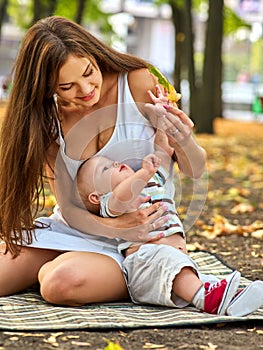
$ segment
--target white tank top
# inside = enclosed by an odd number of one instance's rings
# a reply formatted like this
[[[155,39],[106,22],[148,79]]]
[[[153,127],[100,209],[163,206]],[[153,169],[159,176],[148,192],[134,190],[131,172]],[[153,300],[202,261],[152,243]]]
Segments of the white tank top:
[[[102,155],[111,159],[126,163],[136,170],[141,166],[142,159],[148,154],[154,152],[154,130],[150,123],[140,112],[131,94],[128,83],[127,74],[120,74],[118,78],[118,100],[116,125],[113,133],[110,139],[107,143],[96,155]],[[65,163],[72,180],[75,178],[78,168],[83,161],[70,158],[66,153],[66,144],[60,130],[58,142],[60,146],[60,153]]]

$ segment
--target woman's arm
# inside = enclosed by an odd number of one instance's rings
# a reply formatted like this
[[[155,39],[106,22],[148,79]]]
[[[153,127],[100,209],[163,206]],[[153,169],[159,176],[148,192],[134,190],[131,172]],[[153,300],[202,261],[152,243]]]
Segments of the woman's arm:
[[[173,106],[168,106],[167,109],[168,112],[166,116],[163,121],[163,126],[168,138],[169,145],[174,148],[175,154],[178,164],[179,168],[184,174],[193,178],[199,178],[203,173],[205,169],[206,163],[206,152],[195,140],[192,132],[194,125],[190,118],[182,111],[177,108]]]
[[[164,142],[165,139],[163,133],[166,132],[166,137],[168,137],[168,144],[173,151],[175,157],[178,164],[179,168],[184,174],[194,178],[200,177],[203,173],[206,161],[206,153],[196,142],[193,136],[192,132],[194,125],[192,121],[186,114],[179,110],[177,104],[169,101],[166,93],[161,89],[160,85],[156,85],[156,96],[150,91],[148,91],[150,97],[155,106],[151,106],[150,111],[151,112],[149,118],[157,125],[156,138],[156,144],[162,142],[162,148],[165,149]]]
[[[178,163],[179,168],[182,173],[193,178],[199,178],[204,172],[206,164],[206,152],[196,141],[192,133],[194,125],[190,118],[182,111],[172,104],[167,104],[165,107],[168,113],[162,114],[162,111],[158,110],[157,115],[149,90],[156,96],[156,86],[159,84],[157,78],[146,69],[141,69],[129,73],[129,84],[134,100],[137,102],[138,106],[144,116],[150,115],[150,120],[153,126],[158,130],[164,131],[167,136],[168,145],[165,148],[170,153],[169,146],[174,150],[174,155],[173,157]],[[161,91],[165,93],[160,86]],[[144,102],[144,104],[140,104],[139,102]],[[164,149],[164,145],[162,143],[162,148]],[[154,112],[156,116],[154,119]]]
[[[156,129],[156,144],[159,145],[159,149],[164,150],[166,154],[170,155],[178,164],[180,171],[184,174],[193,178],[199,178],[204,172],[206,164],[206,152],[196,141],[192,132],[194,125],[190,118],[182,111],[175,107],[170,105],[166,105],[165,108],[167,112],[166,114],[162,114],[158,108],[152,104],[145,104],[145,108],[149,115],[149,119],[153,122]]]

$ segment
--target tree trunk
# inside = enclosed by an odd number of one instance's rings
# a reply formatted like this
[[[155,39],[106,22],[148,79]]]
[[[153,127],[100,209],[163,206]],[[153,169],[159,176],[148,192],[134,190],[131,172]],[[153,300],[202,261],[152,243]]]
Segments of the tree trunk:
[[[202,80],[201,82],[197,82],[195,77],[194,54],[193,46],[194,40],[192,27],[191,10],[192,7],[191,0],[185,0],[186,7],[185,9],[186,17],[187,39],[187,47],[188,57],[187,61],[188,65],[188,77],[190,88],[190,112],[189,114],[195,123],[197,133],[214,133],[213,122],[216,117],[221,115],[222,111],[221,89],[222,73],[222,60],[221,56],[223,32],[223,0],[209,0],[209,13],[206,34],[206,42],[204,56],[204,62]]]
[[[49,0],[48,6],[48,10],[49,14],[47,15],[54,15],[56,8],[58,0]]]
[[[169,3],[171,7],[172,11],[172,21],[174,26],[175,34],[175,58],[174,67],[173,82],[176,89],[176,90],[180,89],[180,85],[182,77],[183,55],[183,49],[185,37],[184,28],[184,11],[175,4],[173,0],[172,1],[170,0]]]
[[[0,6],[0,42],[2,38],[2,27],[4,20],[6,16],[7,15],[6,10],[8,4],[8,0],[2,0]]]
[[[192,0],[185,0],[185,27],[186,39],[185,44],[186,60],[188,76],[190,94],[189,103],[189,114],[195,123],[196,121],[196,117],[197,113],[195,113],[200,99],[199,96],[199,91],[196,86],[196,78],[194,58],[194,38],[192,20],[192,16],[191,12],[192,8]]]
[[[222,52],[223,24],[223,0],[209,0],[209,12],[206,35],[206,43],[204,55],[203,82],[201,98],[202,110],[202,115],[198,120],[198,132],[213,133],[213,122],[214,120],[222,110],[221,93],[222,69]]]
[[[33,3],[33,10],[34,16],[33,14],[32,24],[33,24],[39,20],[42,16],[42,7],[41,0],[34,0]]]
[[[45,17],[53,15],[55,11],[57,3],[57,0],[51,0],[47,1],[39,0],[34,0],[33,3],[33,11],[34,13],[32,23],[33,24],[40,19]]]
[[[78,0],[77,3],[77,11],[75,21],[79,24],[83,23],[82,22],[85,6],[86,0]]]

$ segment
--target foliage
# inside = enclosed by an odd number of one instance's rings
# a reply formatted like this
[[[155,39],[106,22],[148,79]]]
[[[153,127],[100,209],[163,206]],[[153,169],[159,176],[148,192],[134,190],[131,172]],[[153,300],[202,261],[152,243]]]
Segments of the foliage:
[[[101,10],[100,11],[101,0],[88,0],[90,1],[86,1],[85,9],[84,10],[84,14],[85,22],[101,22],[104,17],[105,19],[105,16]],[[60,15],[70,19],[73,20],[75,19],[77,8],[77,2],[75,1],[59,0],[57,6],[55,13],[55,15]]]
[[[12,20],[14,24],[23,29],[27,29],[30,25],[32,20],[33,14],[33,2],[31,1],[25,1],[21,3],[21,1],[17,0],[9,0],[8,6],[7,8],[7,12],[9,16]]]
[[[34,13],[33,4],[33,0],[24,1],[18,0],[9,0],[9,2],[7,10],[10,17],[17,26],[23,29],[27,29],[31,25]],[[111,26],[108,21],[108,14],[103,13],[100,9],[101,0],[90,0],[86,1],[83,15],[83,24],[90,24],[96,22],[97,26],[102,33],[106,33],[112,30]],[[77,12],[77,1],[57,0],[57,4],[54,15],[59,15],[67,18],[73,20],[75,20]],[[47,5],[48,0],[41,0],[42,5]]]
[[[224,6],[224,33],[225,35],[229,35],[236,32],[238,29],[242,28],[246,28],[249,30],[251,29],[251,25],[237,15],[230,7],[226,6]],[[207,8],[208,4],[208,0],[193,0],[193,9],[198,12],[204,11],[204,8],[208,9]],[[184,7],[185,1],[186,0],[155,0],[155,4],[157,5],[166,4],[166,3],[170,4],[174,4],[180,8]]]
[[[263,50],[263,41],[261,37],[260,39],[253,43],[252,43],[250,59],[250,72],[256,74],[261,74],[262,77],[263,75],[263,58],[262,54]]]
[[[249,30],[251,30],[251,25],[238,16],[233,10],[226,6],[224,8],[224,33],[225,35],[229,35],[234,33],[238,31],[237,30],[241,28],[245,28]]]

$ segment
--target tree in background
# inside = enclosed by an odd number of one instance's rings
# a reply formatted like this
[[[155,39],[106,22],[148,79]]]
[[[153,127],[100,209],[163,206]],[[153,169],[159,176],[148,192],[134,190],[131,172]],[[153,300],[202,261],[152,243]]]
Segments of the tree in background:
[[[177,89],[180,89],[180,84],[182,79],[188,79],[190,90],[189,113],[191,118],[195,121],[196,127],[196,131],[200,133],[213,133],[213,122],[215,118],[222,115],[222,99],[221,88],[223,64],[222,63],[222,53],[223,31],[228,34],[232,33],[242,26],[248,25],[243,21],[228,8],[224,7],[224,0],[156,0],[156,4],[167,3],[171,6],[172,12],[172,20],[175,30],[175,52],[174,75],[173,83]],[[0,0],[0,21],[7,12],[10,17],[15,23],[22,28],[26,29],[33,23],[39,19],[53,14],[63,16],[73,20],[80,24],[87,25],[95,22],[99,32],[103,33],[105,39],[110,43],[112,29],[108,21],[109,14],[103,13],[100,8],[102,0],[77,0],[73,1],[63,0],[30,0],[21,3],[21,0]],[[207,16],[205,43],[203,53],[198,53],[199,59],[198,65],[196,60],[197,54],[195,51],[195,38],[193,24],[193,11],[197,11],[199,7],[205,5],[208,7]],[[106,32],[109,38],[105,37]]]
[[[33,0],[33,16],[32,20],[31,25],[40,19],[44,17],[50,16],[50,15],[54,14],[56,8],[57,2],[57,0]]]
[[[7,10],[8,0],[0,0],[0,42],[2,37],[1,34],[2,30],[1,32],[2,25],[4,20],[7,15],[6,8]]]
[[[171,6],[172,12],[172,20],[175,30],[175,53],[174,76],[174,85],[178,89],[183,78],[188,80],[190,93],[189,108],[190,117],[194,120],[196,127],[196,132],[201,133],[214,133],[213,123],[214,119],[222,116],[222,95],[221,91],[223,66],[222,59],[222,46],[224,33],[232,33],[242,26],[249,26],[236,15],[235,15],[231,9],[224,7],[224,0],[157,0],[155,4],[167,3]],[[201,7],[208,6],[206,26],[204,49],[202,54],[195,52],[195,30],[193,20],[193,12],[198,10]],[[198,65],[196,59],[198,54],[199,58]]]
[[[60,15],[75,21],[80,24],[92,23],[96,22],[96,25],[100,31],[100,32],[105,33],[112,31],[111,25],[109,24],[108,19],[109,15],[102,12],[100,8],[102,0],[76,0],[72,1],[64,0],[32,0],[22,3],[18,0],[8,0],[8,4],[6,4],[6,10],[16,25],[23,29],[27,29],[39,19],[52,15]]]
[[[222,81],[222,58],[223,22],[223,0],[210,0],[206,1],[198,0],[170,0],[166,1],[162,1],[170,4],[172,11],[172,19],[175,30],[175,55],[174,82],[175,86],[179,87],[183,76],[188,80],[190,93],[189,106],[189,115],[194,120],[196,127],[196,132],[209,133],[214,133],[213,122],[215,117],[222,115],[221,80]],[[206,28],[205,43],[202,62],[202,66],[197,69],[195,58],[195,40],[192,14],[194,6],[196,9],[200,4],[205,2],[208,6],[208,18],[206,24]]]

